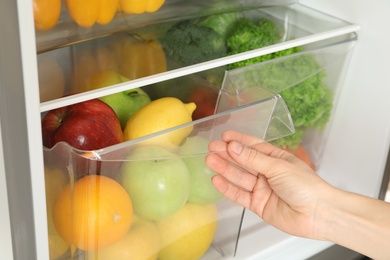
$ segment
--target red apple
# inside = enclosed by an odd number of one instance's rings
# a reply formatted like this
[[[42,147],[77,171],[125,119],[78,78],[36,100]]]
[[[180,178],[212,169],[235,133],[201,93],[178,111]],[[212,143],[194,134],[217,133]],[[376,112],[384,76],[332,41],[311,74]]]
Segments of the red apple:
[[[124,139],[119,120],[112,108],[104,102],[97,99],[86,101],[49,111],[42,120],[42,129],[43,145],[49,148],[53,147],[57,142],[66,142],[73,147],[82,150],[95,150],[107,147],[124,141]]]
[[[195,110],[192,115],[193,120],[195,120],[208,116],[213,115],[215,112],[215,107],[217,102],[219,89],[210,87],[211,86],[199,86],[195,88],[194,88],[190,95],[188,99],[188,102],[194,102],[198,106]]]
[[[49,148],[60,142],[65,142],[77,149],[84,150],[95,150],[104,148],[125,141],[118,117],[112,108],[104,102],[97,99],[91,100],[60,108],[49,111],[42,120],[42,129],[43,145]],[[72,165],[77,176],[82,176],[88,174],[115,175],[119,169],[120,163],[117,162],[90,160],[88,154],[91,154],[87,152],[83,156],[78,153],[72,153],[73,159]],[[64,149],[56,149],[56,151],[47,151],[54,154],[57,164],[67,167],[69,155]]]

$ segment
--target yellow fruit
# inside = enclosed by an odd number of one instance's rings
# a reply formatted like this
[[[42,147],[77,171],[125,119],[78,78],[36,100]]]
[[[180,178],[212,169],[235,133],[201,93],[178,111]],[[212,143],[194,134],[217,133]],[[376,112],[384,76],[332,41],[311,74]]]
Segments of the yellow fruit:
[[[122,239],[113,245],[99,250],[95,252],[88,252],[87,257],[88,260],[113,260],[111,259],[120,260],[156,260],[161,246],[160,237],[157,229],[154,223],[136,216],[134,216],[134,221],[132,226],[128,234]]]
[[[217,226],[218,214],[216,206],[213,204],[206,204],[208,205],[186,203],[187,204],[170,218],[157,222],[156,224],[160,234],[163,246],[159,253],[159,260],[196,260],[201,258],[210,246],[215,234]]]
[[[54,225],[53,218],[53,209],[54,203],[56,199],[59,194],[65,187],[69,181],[68,176],[62,171],[60,169],[48,166],[45,165],[45,182],[46,200],[47,214],[48,228],[49,250],[50,259],[55,259],[63,255],[70,248],[70,244],[64,241],[57,231]]]
[[[179,99],[172,97],[166,97],[154,100],[137,111],[127,122],[124,132],[125,140],[131,140],[167,129],[187,123],[192,121],[192,114],[196,107],[195,103],[184,103]],[[169,149],[173,146],[177,146],[191,133],[193,126],[183,128],[169,132],[151,139],[146,143],[163,146]]]
[[[47,30],[55,26],[60,16],[61,8],[61,0],[33,0],[34,18],[35,27],[40,30]]]
[[[67,185],[59,195],[54,205],[53,214],[54,223],[57,230],[64,240],[78,248],[85,250],[94,250],[112,245],[122,239],[127,233],[132,223],[133,213],[131,200],[125,189],[117,182],[107,177],[99,175],[88,175],[78,180],[71,191],[71,185]]]

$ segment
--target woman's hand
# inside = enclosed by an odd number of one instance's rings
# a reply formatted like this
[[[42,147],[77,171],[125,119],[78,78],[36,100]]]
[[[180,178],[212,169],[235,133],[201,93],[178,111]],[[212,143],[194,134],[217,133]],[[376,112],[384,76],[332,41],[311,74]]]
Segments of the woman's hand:
[[[226,131],[222,137],[222,141],[214,141],[209,146],[210,154],[206,157],[206,162],[209,167],[219,174],[212,179],[214,185],[224,196],[240,205],[244,206],[258,215],[268,223],[290,234],[312,238],[316,237],[315,219],[317,215],[318,203],[331,194],[333,188],[323,180],[305,163],[290,153],[278,148],[255,137],[232,131]]]

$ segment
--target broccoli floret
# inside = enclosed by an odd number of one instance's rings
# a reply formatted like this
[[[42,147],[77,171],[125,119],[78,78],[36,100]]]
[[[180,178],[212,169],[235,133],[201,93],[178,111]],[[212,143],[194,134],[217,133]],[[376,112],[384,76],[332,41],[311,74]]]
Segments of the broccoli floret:
[[[197,24],[189,20],[187,21],[182,21],[175,24],[167,31],[162,42],[165,53],[176,61],[186,66],[226,56],[227,51],[224,38],[212,29],[208,27]]]

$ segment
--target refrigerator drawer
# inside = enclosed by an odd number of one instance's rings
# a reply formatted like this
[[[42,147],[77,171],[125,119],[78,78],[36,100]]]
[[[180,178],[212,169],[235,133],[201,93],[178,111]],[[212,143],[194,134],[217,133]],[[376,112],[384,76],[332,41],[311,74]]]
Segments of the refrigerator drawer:
[[[328,118],[323,127],[330,127],[329,121],[333,110],[336,106],[342,72],[355,42],[354,38],[320,47],[316,45],[296,54],[227,71],[221,87],[217,87],[197,75],[184,77],[191,91],[199,85],[218,94],[212,114],[203,116],[191,122],[98,150],[88,151],[76,149],[64,142],[58,143],[52,148],[44,150],[48,195],[47,210],[48,214],[50,250],[53,251],[57,243],[74,244],[78,249],[76,254],[68,257],[88,259],[99,254],[103,255],[123,250],[124,255],[127,251],[121,247],[129,248],[135,245],[130,238],[121,236],[113,244],[102,242],[99,233],[83,233],[79,236],[80,223],[77,219],[92,218],[84,212],[91,207],[88,194],[99,197],[104,190],[88,190],[90,186],[78,184],[89,178],[93,178],[91,186],[100,185],[100,178],[113,180],[117,186],[125,189],[132,202],[132,213],[133,223],[127,234],[132,237],[140,222],[158,226],[159,232],[170,232],[174,227],[170,219],[177,225],[188,222],[193,223],[191,216],[184,213],[180,221],[174,218],[188,207],[196,205],[201,214],[215,216],[206,224],[215,223],[208,241],[195,239],[191,244],[196,248],[197,242],[210,241],[208,245],[199,245],[200,251],[204,259],[219,259],[223,257],[233,257],[240,249],[241,240],[245,241],[248,236],[258,236],[270,229],[264,224],[251,223],[257,228],[242,229],[243,209],[213,193],[211,179],[212,175],[204,164],[208,143],[212,140],[219,140],[223,131],[230,130],[245,132],[282,147],[286,141],[279,142],[296,134],[298,128],[305,132],[303,139],[300,135],[298,145],[304,144],[311,156],[314,167],[319,167],[322,144],[326,140],[327,132],[324,128],[318,129],[308,127],[294,126],[294,115],[289,111],[296,111],[296,107],[286,104],[283,95],[289,100],[287,90],[302,92],[301,87],[307,96],[298,102],[302,104],[307,99],[312,100],[319,93],[324,93],[316,104],[321,112],[321,118]],[[144,91],[162,95],[154,97],[154,101],[166,97],[182,99],[181,102],[188,103],[187,97],[177,86],[177,81],[184,82],[181,77],[161,85],[145,86]],[[166,242],[151,245],[157,254],[172,254]],[[176,181],[170,192],[180,201],[173,203],[172,198],[159,189],[161,185],[168,187],[172,179]],[[185,248],[187,242],[179,242],[172,245],[174,253]],[[117,243],[126,245],[110,250]],[[201,108],[202,96],[195,104]],[[65,207],[80,204],[80,199],[85,203],[81,206]],[[186,237],[190,232],[183,231],[181,236]],[[306,70],[299,71],[298,63]],[[104,211],[108,204],[97,211]],[[157,92],[161,86],[165,91]],[[61,184],[55,189],[53,184]],[[322,111],[326,108],[327,117]],[[160,175],[167,177],[155,179]],[[282,239],[275,242],[284,243]],[[64,213],[68,221],[64,221]],[[181,88],[187,87],[180,83]],[[183,174],[188,176],[183,180]],[[320,107],[325,103],[325,108]]]

